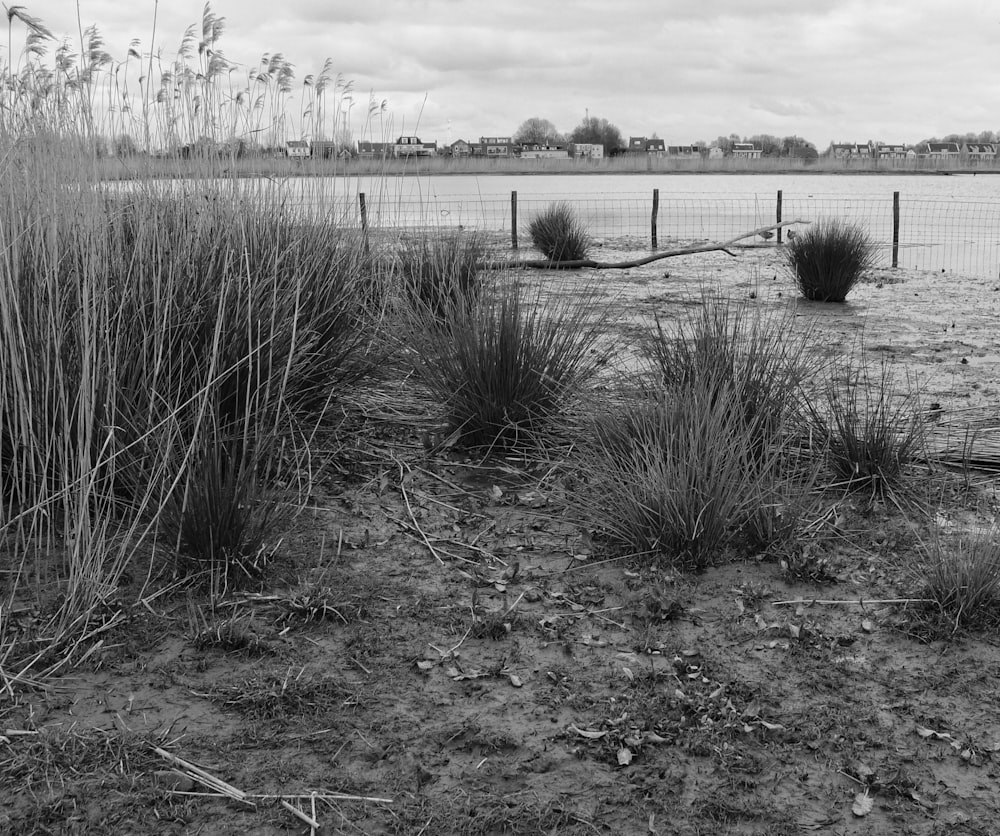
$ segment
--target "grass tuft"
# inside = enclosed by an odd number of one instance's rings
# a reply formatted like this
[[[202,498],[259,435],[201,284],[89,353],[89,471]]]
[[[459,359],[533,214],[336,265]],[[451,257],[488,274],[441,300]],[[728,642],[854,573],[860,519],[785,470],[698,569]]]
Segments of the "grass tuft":
[[[808,300],[828,302],[844,302],[849,292],[862,278],[864,273],[874,267],[877,261],[878,252],[870,236],[860,225],[839,219],[820,220],[786,244],[785,253],[787,263],[803,296]]]
[[[583,260],[587,258],[591,244],[591,239],[585,227],[570,204],[562,202],[551,205],[533,218],[529,226],[529,234],[534,245],[545,257],[554,262]]]
[[[541,443],[572,398],[603,364],[604,354],[595,347],[608,311],[584,290],[582,302],[549,300],[513,281],[501,281],[490,294],[462,295],[458,303],[449,307],[438,327],[427,327],[427,310],[413,309],[409,331],[415,372],[444,408],[449,431],[462,446],[489,451],[529,447]]]
[[[939,615],[949,623],[953,632],[963,628],[978,628],[996,624],[1000,615],[1000,546],[997,541],[997,530],[993,529],[988,532],[975,534],[947,543],[937,536],[926,550],[917,574],[923,596],[931,600]]]
[[[917,394],[912,388],[901,392],[894,378],[891,362],[883,358],[877,371],[849,360],[836,365],[826,392],[825,413],[813,405],[811,415],[815,432],[825,444],[828,462],[835,474],[855,489],[867,489],[878,495],[900,485],[906,468],[922,452],[924,439]]]
[[[399,269],[405,294],[439,318],[444,316],[446,309],[466,298],[474,298],[481,291],[481,273],[487,254],[486,240],[481,233],[459,231],[438,236],[424,236],[417,238],[404,238],[398,251]]]

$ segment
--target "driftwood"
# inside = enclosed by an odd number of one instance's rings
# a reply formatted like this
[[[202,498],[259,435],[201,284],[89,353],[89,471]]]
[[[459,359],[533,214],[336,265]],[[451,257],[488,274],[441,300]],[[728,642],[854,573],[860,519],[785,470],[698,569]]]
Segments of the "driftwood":
[[[508,269],[534,268],[541,269],[572,269],[581,268],[604,269],[624,269],[641,266],[671,257],[708,252],[721,251],[735,257],[729,248],[743,240],[781,228],[798,224],[809,224],[807,220],[791,220],[758,228],[727,241],[660,252],[637,259],[620,262],[601,262],[589,259],[566,261],[551,261],[547,259],[538,259],[518,260],[488,265],[493,268]]]

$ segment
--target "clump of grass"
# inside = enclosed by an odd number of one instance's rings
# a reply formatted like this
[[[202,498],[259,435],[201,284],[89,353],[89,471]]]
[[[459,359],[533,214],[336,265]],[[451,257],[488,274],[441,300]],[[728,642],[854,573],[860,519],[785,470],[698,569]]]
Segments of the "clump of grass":
[[[803,296],[808,300],[830,302],[844,302],[848,294],[861,279],[864,273],[876,265],[878,254],[875,244],[865,230],[858,224],[838,219],[826,219],[817,222],[788,242],[785,249],[787,263]]]
[[[463,294],[457,303],[449,307],[437,327],[427,328],[425,310],[412,311],[409,334],[415,371],[444,409],[449,431],[461,446],[488,451],[540,444],[573,397],[602,365],[606,354],[596,347],[609,308],[596,301],[598,296],[584,292],[582,302],[547,299],[512,280],[499,282],[493,292],[471,296]]]
[[[725,389],[733,407],[747,424],[760,433],[759,444],[771,443],[777,430],[794,425],[805,412],[803,385],[817,374],[823,363],[811,349],[811,330],[797,327],[793,315],[763,311],[745,300],[736,301],[705,296],[696,310],[669,326],[656,319],[655,330],[642,342],[643,353],[652,368],[652,376],[670,391],[701,387],[712,393]]]
[[[816,405],[811,406],[811,418],[815,433],[824,444],[827,460],[834,473],[853,488],[871,490],[873,494],[881,494],[900,485],[906,468],[921,453],[924,437],[917,392],[909,388],[901,392],[894,377],[891,362],[883,358],[877,371],[851,360],[836,364],[825,394],[825,413]]]
[[[261,579],[276,546],[275,538],[288,521],[287,505],[265,495],[260,463],[255,456],[261,452],[259,447],[251,449],[241,440],[216,440],[185,472],[184,481],[175,489],[161,508],[158,518],[159,533],[163,541],[175,550],[177,571],[183,577],[201,578],[218,595],[233,587]]]
[[[730,388],[723,386],[715,389],[695,388],[650,394],[614,411],[599,423],[591,443],[585,445],[582,466],[588,486],[584,501],[589,519],[603,532],[614,550],[644,555],[682,568],[701,569],[720,560],[726,548],[734,545],[753,508],[760,502],[759,473],[772,467],[774,461],[751,463],[755,456],[751,433],[729,406]]]
[[[763,550],[792,537],[798,523],[802,494],[808,492],[818,468],[800,452],[801,416],[807,413],[802,384],[818,368],[808,351],[808,332],[792,335],[787,317],[765,315],[743,303],[707,299],[699,310],[669,329],[659,322],[642,346],[649,368],[641,375],[638,393],[625,396],[624,404],[592,422],[581,465],[590,485],[588,504],[595,521],[618,550],[648,554],[688,568],[702,569],[733,548]]]
[[[589,234],[573,208],[564,201],[550,206],[535,216],[531,221],[529,227],[529,234],[534,245],[545,257],[554,262],[586,260],[592,242]]]
[[[946,543],[937,536],[927,549],[918,571],[918,578],[923,594],[951,626],[953,631],[968,627],[972,628],[994,624],[1000,619],[1000,546],[997,541],[997,530],[992,530]]]
[[[397,257],[404,293],[437,317],[443,316],[446,309],[463,299],[477,296],[481,288],[481,276],[487,253],[486,239],[477,232],[459,231],[442,235],[403,239]]]

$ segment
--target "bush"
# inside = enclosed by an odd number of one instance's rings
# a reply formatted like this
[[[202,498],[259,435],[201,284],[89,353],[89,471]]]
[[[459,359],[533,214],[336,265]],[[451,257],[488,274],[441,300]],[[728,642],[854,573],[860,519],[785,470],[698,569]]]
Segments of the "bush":
[[[548,259],[553,262],[586,260],[592,242],[589,235],[571,206],[565,202],[552,205],[534,217],[529,226],[529,233],[534,245]]]
[[[443,316],[446,308],[455,305],[461,298],[470,298],[478,294],[481,289],[480,275],[487,252],[486,240],[480,233],[459,231],[436,237],[408,238],[403,240],[398,254],[399,268],[405,294],[438,318]]]
[[[569,398],[591,378],[605,357],[595,346],[607,311],[595,308],[594,298],[585,293],[582,303],[543,300],[514,281],[501,282],[490,293],[463,295],[436,327],[427,327],[425,310],[415,308],[410,314],[409,336],[417,375],[444,407],[450,432],[466,447],[507,450],[525,444],[536,445],[565,407]]]
[[[811,411],[812,423],[816,433],[825,444],[828,462],[835,473],[853,488],[882,493],[900,483],[906,466],[923,450],[923,428],[915,391],[900,392],[894,379],[890,362],[882,359],[878,373],[865,366],[856,367],[852,360],[836,364],[825,394],[826,413],[813,404]]]
[[[844,302],[849,292],[861,279],[865,271],[875,266],[878,254],[876,246],[861,226],[838,219],[819,221],[787,243],[785,250],[787,262],[801,292],[807,299],[815,301]]]

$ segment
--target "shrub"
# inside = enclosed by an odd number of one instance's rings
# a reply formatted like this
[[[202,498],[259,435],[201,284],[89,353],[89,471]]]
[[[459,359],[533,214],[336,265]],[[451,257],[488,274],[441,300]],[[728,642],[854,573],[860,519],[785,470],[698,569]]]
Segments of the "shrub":
[[[918,573],[923,595],[930,599],[939,614],[951,624],[954,631],[966,626],[983,626],[996,623],[1000,610],[1000,547],[997,543],[996,529],[962,538],[948,545],[937,536],[926,551]]]
[[[874,372],[864,365],[858,367],[850,360],[836,364],[825,394],[825,414],[815,405],[811,406],[812,425],[825,446],[828,461],[835,474],[857,489],[870,489],[874,493],[881,493],[899,484],[906,467],[922,450],[924,437],[916,393],[910,389],[900,392],[894,379],[890,362],[883,358],[878,371]]]
[[[865,271],[875,266],[878,253],[873,241],[860,225],[837,219],[827,219],[816,223],[787,243],[785,250],[787,262],[801,292],[807,299],[817,301],[844,302],[849,292],[861,279]]]
[[[486,240],[480,233],[460,231],[435,237],[403,238],[398,255],[400,272],[404,293],[412,300],[423,306],[436,318],[443,317],[446,308],[455,305],[461,299],[477,296],[481,288],[480,276],[487,252]]]
[[[592,242],[584,226],[570,205],[564,202],[551,205],[533,218],[529,226],[529,233],[534,245],[548,259],[553,262],[586,260]]]
[[[506,450],[521,444],[537,444],[572,397],[602,364],[605,355],[596,346],[608,308],[596,308],[596,297],[584,292],[582,302],[550,301],[512,281],[501,281],[489,294],[462,295],[458,303],[448,308],[438,327],[427,328],[426,311],[419,308],[410,311],[409,337],[417,375],[444,407],[450,432],[466,447]]]

